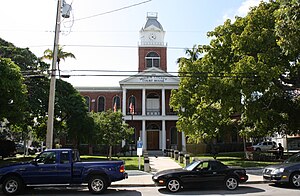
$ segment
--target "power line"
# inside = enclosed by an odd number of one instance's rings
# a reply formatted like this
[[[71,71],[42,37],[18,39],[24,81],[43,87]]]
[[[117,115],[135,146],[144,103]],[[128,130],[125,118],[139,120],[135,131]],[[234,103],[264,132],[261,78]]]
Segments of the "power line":
[[[97,14],[86,17],[81,18],[77,19],[74,19],[74,21],[84,20],[87,19],[103,15],[119,11],[133,7],[143,4],[147,3],[153,0],[148,0],[146,1],[145,1],[138,3],[127,6],[113,10]]]

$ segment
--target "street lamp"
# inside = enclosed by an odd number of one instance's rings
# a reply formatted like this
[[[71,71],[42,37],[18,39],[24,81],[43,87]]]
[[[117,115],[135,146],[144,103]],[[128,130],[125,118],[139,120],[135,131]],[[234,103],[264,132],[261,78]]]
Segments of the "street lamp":
[[[46,148],[48,149],[52,149],[53,145],[53,131],[54,111],[55,94],[56,76],[56,67],[58,52],[58,48],[59,36],[61,20],[61,14],[62,4],[64,8],[66,6],[70,9],[63,9],[63,11],[62,16],[68,18],[69,16],[69,12],[71,9],[70,5],[66,4],[64,0],[58,0],[57,7],[56,23],[55,28],[54,46],[53,51],[52,66],[51,70],[50,87],[49,95],[48,112],[47,132],[46,137]]]

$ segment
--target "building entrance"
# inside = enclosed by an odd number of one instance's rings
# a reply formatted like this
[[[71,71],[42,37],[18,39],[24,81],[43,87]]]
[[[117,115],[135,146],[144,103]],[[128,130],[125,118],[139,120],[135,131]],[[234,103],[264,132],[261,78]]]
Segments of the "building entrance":
[[[159,131],[157,130],[151,130],[147,131],[147,150],[159,150]]]

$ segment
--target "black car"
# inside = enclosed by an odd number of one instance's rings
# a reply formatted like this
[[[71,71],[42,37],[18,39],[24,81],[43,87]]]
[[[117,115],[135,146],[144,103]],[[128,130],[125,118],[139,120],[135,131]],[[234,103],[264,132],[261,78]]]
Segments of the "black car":
[[[196,160],[186,167],[185,168],[160,171],[153,175],[152,179],[157,186],[165,186],[171,192],[176,192],[183,188],[188,188],[205,186],[209,183],[214,185],[219,184],[223,185],[229,190],[234,190],[238,187],[239,183],[245,182],[248,180],[248,176],[246,174],[246,170],[242,168],[237,168],[229,167],[217,160]]]

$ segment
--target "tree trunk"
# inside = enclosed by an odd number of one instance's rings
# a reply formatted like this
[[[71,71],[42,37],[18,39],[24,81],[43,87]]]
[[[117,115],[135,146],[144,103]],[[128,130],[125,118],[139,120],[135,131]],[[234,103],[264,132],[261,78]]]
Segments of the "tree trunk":
[[[246,160],[247,159],[249,159],[249,158],[246,148],[246,143],[244,135],[243,137],[243,143],[245,155]]]
[[[109,149],[109,160],[111,160],[112,154],[112,146],[110,144]]]

